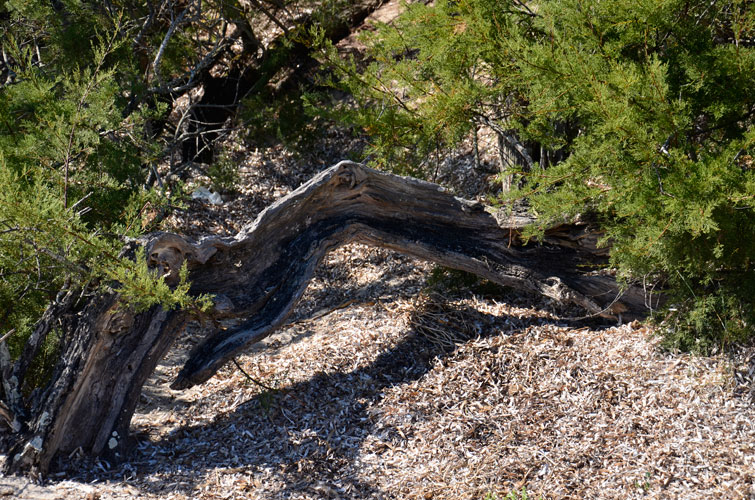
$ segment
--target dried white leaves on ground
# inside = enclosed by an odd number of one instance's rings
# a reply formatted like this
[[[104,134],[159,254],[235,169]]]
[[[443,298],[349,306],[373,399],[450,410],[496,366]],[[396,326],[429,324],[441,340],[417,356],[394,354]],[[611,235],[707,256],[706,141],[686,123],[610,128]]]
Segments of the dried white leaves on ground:
[[[189,498],[318,499],[324,498],[481,499],[493,492],[501,498],[515,487],[546,498],[749,498],[755,491],[755,408],[750,397],[752,358],[696,357],[660,353],[645,327],[634,326],[578,328],[564,325],[544,303],[532,308],[532,299],[484,299],[470,294],[449,298],[420,291],[426,266],[401,256],[353,244],[331,254],[305,298],[298,318],[260,349],[237,360],[250,375],[276,391],[261,389],[230,365],[203,386],[175,394],[163,386],[180,367],[170,358],[151,380],[133,424],[141,442],[132,462],[108,468],[108,463],[76,480],[57,484],[56,493],[72,498],[86,490],[103,498]],[[344,296],[357,299],[342,308]]]

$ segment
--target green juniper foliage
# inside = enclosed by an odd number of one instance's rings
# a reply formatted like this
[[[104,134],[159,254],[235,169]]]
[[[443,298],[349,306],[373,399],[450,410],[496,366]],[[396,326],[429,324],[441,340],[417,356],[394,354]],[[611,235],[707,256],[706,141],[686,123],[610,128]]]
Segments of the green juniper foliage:
[[[511,131],[529,148],[533,164],[516,172],[523,181],[503,196],[503,203],[525,197],[540,217],[530,236],[559,220],[588,211],[600,220],[606,232],[605,243],[612,245],[611,259],[623,278],[665,282],[672,295],[662,316],[670,346],[705,351],[751,336],[755,319],[755,273],[751,261],[755,251],[755,10],[748,0],[726,2],[658,0],[588,2],[581,0],[439,0],[430,5],[412,3],[399,19],[367,36],[369,63],[365,66],[339,60],[334,49],[323,42],[318,54],[338,75],[333,84],[351,93],[356,104],[333,113],[369,134],[375,164],[426,175],[430,172],[429,153],[457,143],[479,124],[487,124],[500,133]]]
[[[12,331],[8,343],[12,355],[17,356],[38,316],[62,288],[90,288],[97,283],[117,283],[123,295],[137,309],[160,303],[169,307],[204,304],[203,299],[195,303],[188,298],[185,271],[180,287],[170,291],[160,278],[147,272],[143,256],[137,263],[117,257],[125,237],[133,237],[151,228],[143,213],[148,208],[158,211],[172,203],[167,194],[145,188],[146,168],[155,150],[144,143],[146,121],[156,112],[157,106],[145,106],[129,114],[125,113],[136,75],[128,40],[136,25],[126,22],[121,14],[106,11],[91,2],[65,1],[59,3],[33,0],[12,0],[0,6],[3,81],[0,85],[0,336]]]

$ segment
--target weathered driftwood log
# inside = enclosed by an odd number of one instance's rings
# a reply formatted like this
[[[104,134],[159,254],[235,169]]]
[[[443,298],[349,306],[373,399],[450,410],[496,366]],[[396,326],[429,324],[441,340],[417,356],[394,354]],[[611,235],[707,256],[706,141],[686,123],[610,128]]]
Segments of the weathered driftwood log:
[[[645,313],[645,296],[635,287],[621,291],[612,277],[600,273],[595,266],[605,262],[607,250],[596,248],[597,234],[584,223],[565,224],[549,229],[542,244],[525,245],[519,240],[520,229],[531,220],[520,216],[497,217],[482,205],[454,197],[435,184],[383,173],[349,161],[327,169],[261,213],[257,219],[233,238],[208,237],[196,243],[174,234],[156,233],[144,238],[150,265],[174,282],[184,261],[189,267],[193,293],[215,294],[214,317],[243,319],[237,327],[212,333],[192,351],[172,388],[184,389],[208,380],[224,363],[283,325],[302,295],[317,266],[328,251],[348,242],[357,241],[392,249],[453,268],[474,273],[500,284],[582,306],[587,314],[633,319]],[[123,456],[129,425],[142,385],[185,324],[186,312],[166,312],[157,307],[138,315],[121,306],[115,293],[94,296],[80,305],[70,293],[60,297],[39,324],[27,351],[13,366],[8,362],[7,351],[0,353],[6,403],[0,415],[10,415],[14,429],[5,471],[47,472],[55,456],[64,457],[78,450],[86,454]],[[25,398],[21,395],[25,370],[55,319],[62,334],[62,357],[48,385]]]

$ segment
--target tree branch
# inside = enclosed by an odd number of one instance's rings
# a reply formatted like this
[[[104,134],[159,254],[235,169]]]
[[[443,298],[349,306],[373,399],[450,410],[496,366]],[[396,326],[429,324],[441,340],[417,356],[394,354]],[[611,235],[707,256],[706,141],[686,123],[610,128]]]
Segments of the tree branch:
[[[630,319],[642,316],[646,309],[643,291],[632,287],[622,290],[612,277],[598,272],[584,273],[585,267],[595,270],[606,263],[606,248],[597,248],[598,233],[586,223],[561,224],[546,231],[543,246],[528,245],[520,237],[522,228],[535,220],[523,215],[496,216],[480,204],[454,197],[435,184],[379,172],[353,162],[342,162],[320,174],[261,213],[257,219],[233,238],[206,238],[196,245],[175,234],[163,233],[150,236],[147,248],[151,266],[178,271],[185,260],[191,272],[192,294],[211,293],[222,306],[221,316],[244,319],[238,327],[211,335],[195,349],[173,385],[178,390],[206,381],[221,366],[248,346],[272,333],[283,324],[303,293],[319,262],[328,251],[350,241],[358,241],[395,250],[449,267],[474,273],[499,284],[530,293],[542,294],[560,302],[581,306],[589,315]],[[178,276],[168,275],[167,282],[176,281]]]

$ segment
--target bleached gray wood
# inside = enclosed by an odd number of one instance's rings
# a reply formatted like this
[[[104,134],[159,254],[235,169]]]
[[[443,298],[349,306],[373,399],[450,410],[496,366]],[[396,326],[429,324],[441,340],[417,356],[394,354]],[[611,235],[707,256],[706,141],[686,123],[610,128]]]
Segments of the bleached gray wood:
[[[631,319],[644,314],[644,297],[634,288],[621,293],[612,277],[597,273],[586,274],[581,270],[584,264],[604,262],[607,250],[596,248],[597,235],[586,224],[564,224],[547,230],[543,245],[523,245],[519,238],[520,230],[532,220],[525,216],[497,216],[480,204],[457,198],[435,184],[380,172],[352,162],[342,162],[320,174],[264,211],[255,222],[231,239],[208,238],[195,246],[167,235],[152,242],[152,254],[178,256],[172,270],[185,258],[192,270],[193,292],[219,294],[227,316],[247,318],[239,327],[216,333],[196,347],[172,387],[180,390],[205,381],[222,365],[249,345],[267,336],[283,324],[304,291],[317,265],[328,251],[348,242],[357,241],[394,250],[449,267],[474,273],[502,285],[581,306],[587,314]]]

